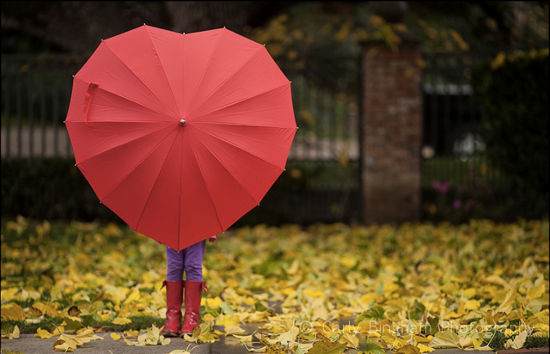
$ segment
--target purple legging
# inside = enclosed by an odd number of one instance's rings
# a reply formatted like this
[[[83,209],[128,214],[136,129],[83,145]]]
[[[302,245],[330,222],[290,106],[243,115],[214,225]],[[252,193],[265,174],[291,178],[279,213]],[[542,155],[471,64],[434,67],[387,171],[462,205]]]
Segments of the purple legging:
[[[205,240],[203,240],[186,248],[179,252],[166,246],[167,266],[167,271],[166,280],[171,281],[178,281],[183,279],[183,273],[185,269],[186,280],[195,281],[203,281],[202,270],[202,263],[205,247]]]

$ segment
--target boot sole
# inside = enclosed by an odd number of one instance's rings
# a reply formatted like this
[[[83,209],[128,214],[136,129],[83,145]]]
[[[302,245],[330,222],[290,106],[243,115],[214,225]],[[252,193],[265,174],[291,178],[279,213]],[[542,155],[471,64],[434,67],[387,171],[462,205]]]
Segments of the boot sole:
[[[167,337],[178,337],[179,335],[173,332],[169,331],[168,332],[162,333],[161,334],[162,336]]]

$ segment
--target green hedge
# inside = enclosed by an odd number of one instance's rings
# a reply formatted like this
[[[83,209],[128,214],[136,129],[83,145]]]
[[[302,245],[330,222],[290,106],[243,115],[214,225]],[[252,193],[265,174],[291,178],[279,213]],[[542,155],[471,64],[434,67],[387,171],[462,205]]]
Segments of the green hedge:
[[[546,216],[548,212],[549,184],[548,126],[549,88],[549,71],[548,50],[517,53],[507,56],[501,54],[476,73],[474,82],[476,95],[482,107],[482,132],[487,148],[486,152],[489,159],[510,181],[508,188],[510,194],[515,200],[515,206],[521,214],[536,216]]]
[[[95,219],[101,219],[107,221],[119,221],[118,217],[104,206],[100,204],[98,199],[78,168],[74,166],[74,160],[66,158],[8,158],[2,160],[2,216],[9,216],[23,215],[27,217],[43,219],[73,219],[85,221],[91,221]]]

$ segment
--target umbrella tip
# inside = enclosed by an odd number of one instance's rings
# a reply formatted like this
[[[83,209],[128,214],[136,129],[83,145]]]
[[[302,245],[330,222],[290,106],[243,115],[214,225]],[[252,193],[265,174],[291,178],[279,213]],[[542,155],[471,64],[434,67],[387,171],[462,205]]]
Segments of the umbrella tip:
[[[146,23],[143,23],[143,26],[146,26]]]
[[[65,124],[66,122],[64,119],[63,123]]]
[[[182,34],[186,34],[186,32],[182,32]]]
[[[72,77],[74,78],[75,76],[73,73]]]

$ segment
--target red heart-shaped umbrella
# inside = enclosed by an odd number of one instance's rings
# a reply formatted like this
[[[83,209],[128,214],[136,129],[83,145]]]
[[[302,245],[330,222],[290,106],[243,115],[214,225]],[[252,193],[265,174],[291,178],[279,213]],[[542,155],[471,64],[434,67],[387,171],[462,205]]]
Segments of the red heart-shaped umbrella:
[[[224,231],[247,212],[257,205],[284,169],[291,144],[297,129],[292,106],[290,83],[263,46],[224,28],[188,34],[181,34],[145,25],[103,41],[74,77],[72,94],[66,122],[77,165],[102,203],[118,215],[135,230],[177,250],[181,249]]]

